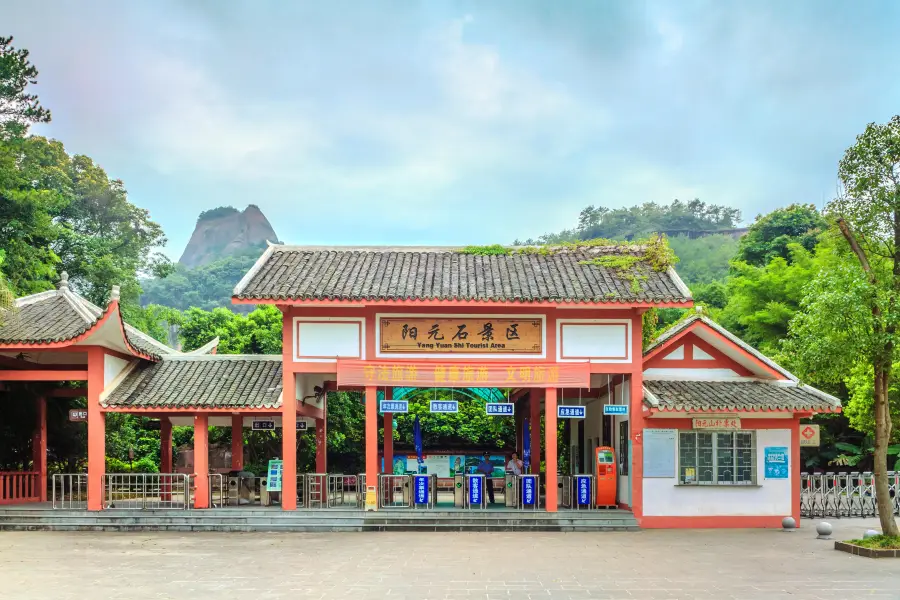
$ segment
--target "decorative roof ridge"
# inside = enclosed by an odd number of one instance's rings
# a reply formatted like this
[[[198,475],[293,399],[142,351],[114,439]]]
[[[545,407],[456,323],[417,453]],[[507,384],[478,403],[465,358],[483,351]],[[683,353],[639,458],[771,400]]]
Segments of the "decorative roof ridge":
[[[125,331],[129,334],[135,335],[156,348],[169,354],[176,353],[179,351],[159,341],[131,325],[121,317],[121,310],[120,317]],[[86,309],[98,313],[98,317],[104,313],[106,309],[102,309],[87,299],[73,292],[69,291],[66,293],[71,296],[70,301],[74,300],[78,302]]]
[[[81,317],[85,319],[86,323],[91,324],[95,323],[102,316],[105,311],[98,309],[97,310],[99,314],[94,314],[83,305],[81,300],[85,300],[82,297],[74,293],[67,287],[61,287],[58,291],[59,296],[63,297]]]
[[[233,296],[239,296],[250,282],[264,265],[277,248],[283,247],[284,245],[272,244],[267,241],[268,246],[262,254],[236,285],[232,293]]]
[[[184,354],[197,356],[204,355],[210,355],[214,353],[213,351],[217,349],[218,345],[220,342],[220,338],[217,336],[211,340],[204,345],[194,350],[184,353]]]
[[[797,377],[776,363],[771,359],[745,342],[722,326],[700,312],[700,307],[695,307],[696,312],[682,322],[677,324],[659,336],[655,342],[642,352],[645,357],[665,344],[672,338],[683,332],[698,321],[706,325],[736,345],[749,354],[792,381],[800,381]]]
[[[201,362],[206,361],[210,362],[221,361],[250,361],[254,360],[267,361],[282,361],[284,357],[280,354],[275,355],[263,354],[170,354],[161,357],[161,362]]]
[[[55,289],[45,291],[18,298],[15,299],[15,306],[18,307],[26,306],[32,304],[48,299],[57,297],[59,294],[59,290]]]
[[[119,372],[109,384],[100,392],[99,399],[102,406],[107,406],[106,401],[110,394],[114,392],[128,377],[131,373],[135,371],[141,363],[141,360],[131,360],[127,366]]]
[[[406,253],[456,253],[465,254],[466,245],[429,246],[369,245],[304,245],[270,244],[264,255],[271,251],[276,252],[364,252],[383,253],[387,252]],[[647,249],[647,244],[616,243],[604,244],[595,244],[574,242],[570,244],[530,245],[507,245],[499,244],[500,247],[511,250],[537,249],[556,250],[555,254],[562,254],[573,251],[588,251],[592,249],[615,249],[625,252],[641,252]],[[502,253],[495,256],[504,256]]]

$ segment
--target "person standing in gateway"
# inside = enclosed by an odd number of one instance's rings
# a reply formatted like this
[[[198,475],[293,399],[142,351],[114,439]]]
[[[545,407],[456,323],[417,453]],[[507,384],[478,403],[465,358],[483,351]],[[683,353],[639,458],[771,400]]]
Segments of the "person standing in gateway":
[[[514,475],[519,476],[522,474],[524,465],[523,461],[519,459],[517,453],[513,452],[510,459],[507,464],[506,468],[507,472],[512,472]]]
[[[482,455],[482,460],[478,465],[476,470],[480,473],[484,475],[485,485],[490,504],[495,504],[493,481],[491,477],[493,473],[494,467],[490,460],[487,451]]]

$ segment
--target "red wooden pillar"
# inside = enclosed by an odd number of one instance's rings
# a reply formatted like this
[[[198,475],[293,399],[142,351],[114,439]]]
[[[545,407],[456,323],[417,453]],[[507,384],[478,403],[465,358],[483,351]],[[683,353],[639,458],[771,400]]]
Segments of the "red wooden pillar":
[[[640,313],[632,319],[632,352],[633,360],[630,381],[630,400],[629,413],[631,450],[630,454],[631,492],[631,508],[634,516],[639,522],[642,517],[643,477],[643,431],[644,427],[643,404],[643,376],[641,359],[642,355],[642,318]]]
[[[282,345],[283,349],[282,366],[283,370],[282,415],[282,458],[283,464],[281,502],[283,510],[288,510],[292,511],[297,509],[297,432],[296,428],[297,410],[297,399],[296,376],[293,370],[293,337],[292,320],[290,310],[286,307],[282,307],[283,314]]]
[[[232,434],[231,451],[232,455],[231,462],[231,469],[234,471],[242,471],[244,466],[243,437],[243,415],[232,415]]]
[[[88,481],[88,510],[98,511],[103,509],[105,470],[105,413],[101,411],[100,396],[104,386],[104,350],[100,347],[90,347],[87,350],[88,362],[87,408],[88,414],[88,437],[87,441],[88,469],[87,477]]]
[[[365,462],[366,486],[377,486],[379,468],[378,463],[377,432],[378,417],[377,410],[377,388],[373,386],[367,386],[365,389]]]
[[[384,459],[383,472],[389,474],[393,473],[393,413],[384,413],[384,448],[383,455]]]
[[[41,396],[36,399],[37,416],[33,440],[33,465],[32,470],[38,472],[37,481],[38,488],[37,493],[41,502],[47,502],[47,402],[45,397]]]
[[[540,474],[541,445],[540,422],[540,408],[541,390],[534,389],[531,394],[529,399],[530,407],[530,420],[531,454],[531,474]],[[522,435],[529,435],[527,432]]]
[[[800,525],[800,510],[801,480],[800,445],[800,416],[795,416],[791,421],[792,425],[790,454],[791,458],[790,466],[791,471],[792,497],[791,496],[792,515],[798,528]]]
[[[557,449],[557,388],[548,388],[545,392],[545,403],[544,418],[546,473],[545,477],[546,485],[545,505],[548,512],[556,512],[558,504],[558,472]]]
[[[327,418],[315,419],[316,433],[315,431],[316,451],[316,473],[327,473]]]
[[[173,473],[172,437],[172,424],[168,417],[160,417],[160,472],[164,474],[169,474]],[[171,490],[172,482],[170,477],[166,477],[161,483],[161,500],[166,501],[171,501]]]
[[[195,488],[194,508],[201,509],[208,508],[210,503],[209,486],[209,467],[208,436],[209,430],[208,415],[204,414],[194,416],[194,437],[193,452],[194,458]]]

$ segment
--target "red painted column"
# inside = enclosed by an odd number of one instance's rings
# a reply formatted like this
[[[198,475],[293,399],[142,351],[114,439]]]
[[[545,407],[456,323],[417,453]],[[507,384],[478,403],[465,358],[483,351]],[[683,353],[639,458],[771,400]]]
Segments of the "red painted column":
[[[282,454],[283,466],[281,502],[283,510],[288,510],[292,511],[297,509],[297,433],[296,429],[297,409],[297,401],[296,378],[293,368],[293,335],[292,316],[290,311],[287,307],[283,307],[283,327],[282,331],[283,343],[283,352],[282,435]]]
[[[244,464],[243,439],[243,415],[232,415],[232,422],[231,426],[232,432],[231,451],[232,455],[231,462],[231,469],[234,471],[242,471]]]
[[[172,446],[172,424],[168,417],[160,417],[160,473],[167,474],[173,473]],[[171,490],[172,482],[168,477],[161,482],[161,493],[163,501],[171,501]]]
[[[378,417],[377,410],[377,388],[373,386],[367,386],[365,389],[365,462],[366,486],[377,486],[379,467],[378,463],[377,432]]]
[[[41,396],[36,399],[37,416],[33,441],[33,470],[38,472],[38,493],[41,502],[47,502],[47,401],[45,397]]]
[[[327,473],[327,423],[325,419],[315,419],[315,446],[316,466],[315,468],[317,473]]]
[[[548,388],[545,392],[545,409],[544,413],[545,425],[545,441],[546,473],[545,477],[546,485],[545,505],[548,512],[556,512],[558,507],[558,472],[557,449],[557,388]]]
[[[630,398],[629,413],[631,448],[631,463],[630,467],[631,479],[631,506],[634,517],[640,521],[643,515],[642,503],[643,489],[643,434],[644,424],[643,401],[642,340],[642,318],[639,313],[632,321],[632,370],[630,378]]]
[[[800,439],[800,417],[795,417],[790,421],[792,425],[790,455],[791,453],[791,478],[792,494],[791,499],[792,515],[798,528],[800,525],[800,502],[801,484]]]
[[[529,399],[530,407],[530,416],[529,420],[530,424],[531,450],[531,474],[540,474],[541,444],[540,415],[540,401],[543,390],[534,389],[531,394]],[[528,435],[527,432],[522,435]]]
[[[103,509],[105,472],[105,413],[101,411],[100,396],[104,386],[104,353],[101,347],[89,347],[87,351],[88,359],[88,378],[87,393],[88,429],[87,449],[88,457],[88,471],[87,475],[88,483],[88,510],[98,511]]]
[[[201,414],[194,417],[194,441],[193,446],[195,486],[194,508],[201,509],[208,508],[210,503],[209,486],[209,472],[208,415]]]
[[[383,469],[386,474],[393,474],[393,413],[384,413],[384,451],[383,449],[384,465]]]

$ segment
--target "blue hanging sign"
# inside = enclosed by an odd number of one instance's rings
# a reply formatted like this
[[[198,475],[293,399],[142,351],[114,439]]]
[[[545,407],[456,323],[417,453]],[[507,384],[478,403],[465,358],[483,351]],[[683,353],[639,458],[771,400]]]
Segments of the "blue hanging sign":
[[[575,480],[576,482],[576,487],[577,505],[591,505],[591,477],[585,476],[576,476]]]
[[[557,414],[558,418],[573,418],[582,419],[586,417],[586,406],[569,405],[571,406],[563,405],[559,405],[557,408]]]
[[[408,401],[390,400],[380,400],[379,411],[383,413],[408,413]]]
[[[765,474],[765,479],[787,479],[789,476],[789,470],[788,447],[765,447],[764,452]]]
[[[434,401],[430,401],[430,413],[458,413],[458,401]]]
[[[486,403],[485,406],[487,415],[494,416],[510,416],[514,415],[514,403]]]
[[[275,431],[275,423],[274,419],[254,419],[252,422],[251,429],[254,431]]]
[[[603,405],[603,415],[628,415],[628,406],[626,403],[621,405]]]
[[[416,475],[414,478],[414,504],[429,504],[429,475]]]
[[[482,495],[482,483],[484,479],[484,476],[478,475],[469,476],[469,505],[481,505],[483,500]]]
[[[536,504],[536,477],[522,477],[522,504],[531,506]]]

